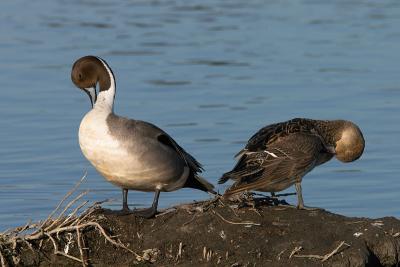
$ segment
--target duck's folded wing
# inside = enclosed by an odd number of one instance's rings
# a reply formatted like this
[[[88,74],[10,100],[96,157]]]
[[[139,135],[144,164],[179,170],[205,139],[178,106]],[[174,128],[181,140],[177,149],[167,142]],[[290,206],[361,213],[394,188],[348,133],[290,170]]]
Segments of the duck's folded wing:
[[[111,113],[107,119],[108,123],[111,125],[110,130],[113,134],[117,135],[120,140],[131,140],[127,143],[135,144],[142,143],[144,144],[151,143],[158,145],[163,145],[168,147],[175,151],[182,159],[191,170],[196,173],[202,171],[202,167],[200,163],[175,142],[168,134],[158,127],[150,123],[143,121],[130,119],[123,117],[118,116]]]
[[[287,121],[274,124],[268,125],[262,128],[251,137],[248,141],[245,148],[236,155],[242,154],[247,151],[253,151],[251,152],[261,151],[268,147],[268,145],[273,143],[279,139],[294,133],[304,133],[311,134],[314,132],[313,128],[313,124],[312,120],[301,118],[295,118]]]
[[[148,122],[142,121],[137,120],[135,126],[137,131],[149,138],[156,140],[163,145],[167,146],[176,151],[178,155],[182,158],[191,169],[196,172],[202,172],[203,169],[201,164],[192,156],[181,147],[177,143],[173,138],[164,131],[158,127]]]
[[[229,179],[235,180],[235,183],[224,193],[229,195],[248,190],[255,190],[273,186],[275,184],[287,183],[290,184],[294,183],[295,179],[304,175],[314,167],[317,161],[319,153],[323,150],[323,145],[318,137],[311,135],[295,133],[281,139],[268,147],[268,150],[257,152],[248,152],[242,155],[238,163],[233,170],[224,174],[220,179],[219,183],[225,182]]]
[[[136,126],[140,132],[144,132],[149,138],[154,138],[160,143],[174,150],[179,155],[189,168],[190,172],[184,187],[194,188],[208,192],[217,193],[213,190],[214,186],[198,174],[202,172],[203,168],[201,164],[192,156],[181,147],[177,143],[174,139],[161,129],[154,125],[150,123],[142,121],[136,121]]]
[[[236,154],[235,157],[239,157],[249,151],[253,152],[260,151],[264,150],[266,148],[266,144],[270,141],[271,137],[277,134],[277,133],[280,129],[282,123],[276,123],[278,124],[274,124],[268,125],[262,128],[253,135],[248,141],[244,149],[243,149]]]

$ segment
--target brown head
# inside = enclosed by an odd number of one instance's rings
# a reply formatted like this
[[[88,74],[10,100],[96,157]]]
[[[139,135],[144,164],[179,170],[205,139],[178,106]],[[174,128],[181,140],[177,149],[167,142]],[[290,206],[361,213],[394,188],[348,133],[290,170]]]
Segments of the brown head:
[[[92,106],[93,106],[97,99],[96,85],[99,84],[99,92],[108,90],[111,85],[111,79],[114,80],[112,72],[105,61],[97,57],[93,56],[86,56],[77,60],[72,67],[71,76],[72,81],[75,85],[77,87],[83,90],[89,96]]]
[[[343,162],[351,162],[357,160],[363,153],[365,145],[365,141],[362,133],[358,126],[353,123],[349,121],[341,121],[342,126],[338,128],[338,131],[336,135],[336,143],[335,148],[336,158]]]

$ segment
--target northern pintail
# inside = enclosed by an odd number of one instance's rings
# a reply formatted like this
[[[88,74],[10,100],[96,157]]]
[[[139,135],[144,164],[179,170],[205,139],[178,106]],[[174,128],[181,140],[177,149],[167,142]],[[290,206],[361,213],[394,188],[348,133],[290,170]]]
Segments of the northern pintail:
[[[315,167],[328,161],[334,156],[342,162],[351,162],[356,160],[362,155],[365,144],[363,135],[358,126],[347,120],[316,120],[300,118],[296,118],[291,120],[265,126],[250,138],[246,146],[237,155],[238,161],[235,167],[220,178],[219,183],[224,183],[230,179],[235,181],[233,185],[227,189],[224,195],[227,196],[249,190],[253,190],[274,193],[285,189],[295,184],[298,200],[297,208],[304,209],[301,184],[302,178]]]
[[[123,193],[123,211],[128,212],[127,196],[129,189],[143,191],[156,192],[152,206],[147,209],[133,211],[136,215],[147,218],[154,216],[157,210],[158,200],[161,191],[173,191],[185,187],[193,188],[208,192],[214,193],[213,186],[199,175],[202,170],[201,164],[181,147],[164,131],[153,124],[143,121],[125,118],[114,114],[113,110],[116,87],[114,74],[105,60],[95,56],[86,56],[77,60],[72,67],[71,79],[76,86],[88,94],[93,108],[82,119],[79,129],[79,144],[84,155],[106,180],[121,188]],[[95,88],[98,84],[98,94]]]

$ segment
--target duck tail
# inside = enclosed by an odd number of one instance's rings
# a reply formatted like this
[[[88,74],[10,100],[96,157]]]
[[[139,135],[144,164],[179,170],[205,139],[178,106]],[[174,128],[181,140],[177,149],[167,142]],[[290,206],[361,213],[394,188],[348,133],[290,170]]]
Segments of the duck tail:
[[[210,183],[198,174],[192,174],[186,181],[186,182],[183,187],[193,188],[197,189],[214,194],[216,194],[218,193],[213,190],[214,189],[214,185]]]
[[[230,175],[232,172],[233,171],[225,173],[222,175],[223,176],[219,178],[218,183],[218,184],[222,184],[229,180],[231,178]]]
[[[245,148],[241,150],[236,154],[235,153],[234,158],[240,160],[241,157],[248,152],[248,149]]]

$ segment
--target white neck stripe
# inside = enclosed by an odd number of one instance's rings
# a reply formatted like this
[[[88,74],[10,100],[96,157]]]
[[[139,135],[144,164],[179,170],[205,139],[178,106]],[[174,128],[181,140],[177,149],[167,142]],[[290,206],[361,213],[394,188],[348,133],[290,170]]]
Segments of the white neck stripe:
[[[98,57],[97,57],[106,69],[110,79],[110,86],[107,90],[99,92],[96,103],[94,107],[94,108],[101,109],[105,110],[111,113],[113,112],[113,107],[115,95],[116,88],[115,87],[115,81],[114,76],[111,70],[107,64],[104,60]]]

